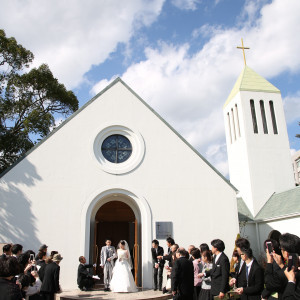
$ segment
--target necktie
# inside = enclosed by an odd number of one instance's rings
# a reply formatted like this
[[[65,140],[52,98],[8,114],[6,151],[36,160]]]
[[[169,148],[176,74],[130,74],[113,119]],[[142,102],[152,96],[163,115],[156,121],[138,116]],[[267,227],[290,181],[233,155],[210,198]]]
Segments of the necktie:
[[[246,274],[247,286],[248,284],[248,277],[249,273],[248,275],[249,268],[246,264]]]

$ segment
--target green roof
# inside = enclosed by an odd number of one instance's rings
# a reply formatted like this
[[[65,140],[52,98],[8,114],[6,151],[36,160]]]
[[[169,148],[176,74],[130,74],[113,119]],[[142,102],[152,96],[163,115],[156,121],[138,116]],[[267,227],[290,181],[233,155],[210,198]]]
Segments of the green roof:
[[[242,198],[238,197],[237,200],[238,216],[239,222],[248,221],[253,221],[253,216],[251,212],[250,211]]]
[[[228,104],[235,95],[240,91],[250,91],[261,92],[276,93],[280,93],[280,90],[273,85],[264,78],[255,72],[250,68],[246,65],[243,70],[240,74],[233,88],[224,105],[224,107]]]
[[[297,214],[300,214],[300,187],[298,187],[279,193],[274,193],[269,199],[258,213],[254,219],[258,221],[261,220],[268,219]]]

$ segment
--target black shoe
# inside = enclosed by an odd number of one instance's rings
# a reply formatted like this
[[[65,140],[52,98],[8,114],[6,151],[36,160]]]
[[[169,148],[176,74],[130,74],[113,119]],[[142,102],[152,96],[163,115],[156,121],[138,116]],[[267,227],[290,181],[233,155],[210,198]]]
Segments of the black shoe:
[[[108,291],[108,288],[104,288],[104,291]]]
[[[162,288],[160,286],[159,291],[162,291]]]
[[[157,288],[154,288],[154,291],[157,291]]]

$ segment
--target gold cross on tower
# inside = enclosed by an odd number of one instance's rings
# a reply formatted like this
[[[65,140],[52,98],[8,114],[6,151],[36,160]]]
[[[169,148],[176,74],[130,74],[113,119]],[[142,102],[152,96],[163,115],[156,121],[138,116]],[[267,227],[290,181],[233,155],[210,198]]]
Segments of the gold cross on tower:
[[[246,66],[246,65],[245,51],[244,50],[246,49],[251,49],[248,47],[244,47],[243,40],[241,37],[242,47],[238,46],[237,47],[238,49],[242,49],[243,50],[243,54],[245,66]]]

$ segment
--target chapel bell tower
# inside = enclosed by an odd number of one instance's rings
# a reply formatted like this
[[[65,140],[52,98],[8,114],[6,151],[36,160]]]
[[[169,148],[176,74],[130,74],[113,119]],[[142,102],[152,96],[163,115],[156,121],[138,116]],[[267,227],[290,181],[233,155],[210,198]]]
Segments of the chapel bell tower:
[[[295,187],[294,181],[289,143],[283,105],[280,90],[274,86],[247,66],[245,58],[244,49],[250,49],[244,47],[242,42],[242,47],[237,47],[243,49],[245,65],[223,107],[229,167],[230,182],[239,190],[241,196],[254,216],[256,215],[274,192],[280,192]]]

